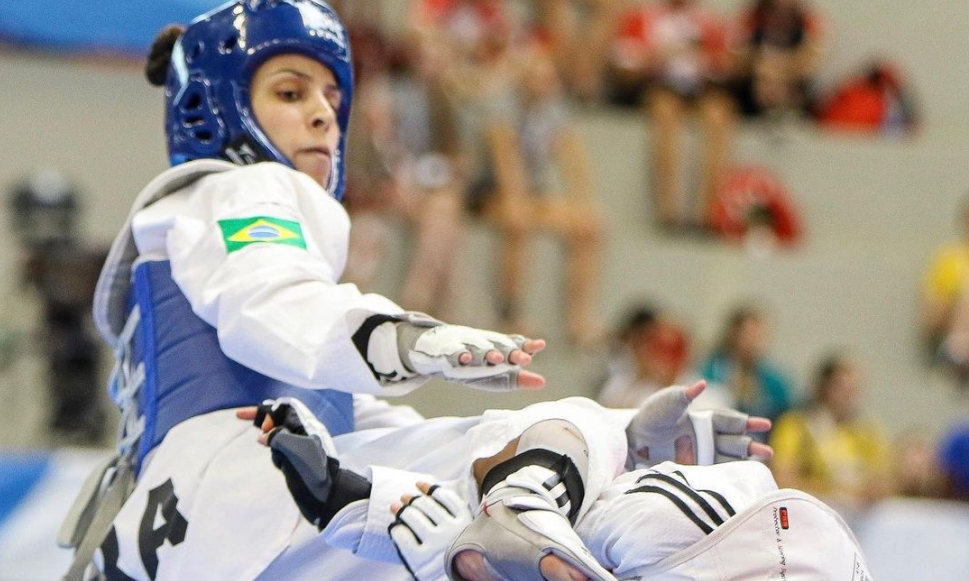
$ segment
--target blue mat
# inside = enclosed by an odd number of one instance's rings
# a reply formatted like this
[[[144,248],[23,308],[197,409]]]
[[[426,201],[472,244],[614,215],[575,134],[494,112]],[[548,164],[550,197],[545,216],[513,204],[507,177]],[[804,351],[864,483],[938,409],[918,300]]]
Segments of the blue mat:
[[[32,454],[0,454],[0,526],[31,491],[37,482],[42,479],[48,468],[50,460],[48,454],[34,453]]]

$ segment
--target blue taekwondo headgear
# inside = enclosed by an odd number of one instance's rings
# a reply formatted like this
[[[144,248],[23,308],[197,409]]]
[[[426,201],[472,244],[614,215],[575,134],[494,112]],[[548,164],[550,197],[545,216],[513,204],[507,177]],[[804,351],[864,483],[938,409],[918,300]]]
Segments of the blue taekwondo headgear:
[[[166,129],[170,162],[174,165],[201,158],[222,158],[241,165],[272,160],[293,167],[292,163],[271,142],[259,126],[251,109],[250,82],[257,68],[271,57],[281,54],[297,53],[321,62],[332,71],[343,95],[340,106],[336,113],[341,135],[327,189],[338,200],[342,200],[345,188],[345,153],[353,87],[352,61],[348,33],[336,13],[321,0],[234,0],[195,19],[174,46],[166,83]]]

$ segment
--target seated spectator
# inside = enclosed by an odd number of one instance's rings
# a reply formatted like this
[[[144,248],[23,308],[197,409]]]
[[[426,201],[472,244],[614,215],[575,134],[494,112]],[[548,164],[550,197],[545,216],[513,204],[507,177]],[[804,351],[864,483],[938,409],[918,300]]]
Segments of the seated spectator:
[[[536,233],[546,231],[559,236],[567,246],[566,269],[567,302],[565,316],[569,338],[579,344],[590,344],[602,334],[595,311],[603,225],[592,182],[585,149],[570,123],[556,70],[548,56],[536,54],[525,69],[521,99],[521,114],[517,122],[494,121],[488,131],[494,179],[494,194],[484,201],[483,216],[498,227],[501,234],[499,304],[499,313],[503,327],[517,328],[528,323],[522,321],[525,293],[524,278],[529,269],[529,242]]]
[[[689,338],[681,325],[645,306],[632,312],[617,335],[619,343],[615,361],[609,377],[602,387],[597,400],[606,407],[621,408],[635,408],[655,392],[672,385],[690,385],[700,378],[689,370],[690,356]],[[732,402],[721,386],[709,386],[694,403],[693,407],[704,409],[732,407]]]
[[[551,51],[558,70],[571,94],[584,102],[595,102],[602,97],[605,65],[608,47],[620,8],[622,0],[536,0],[538,11],[538,26],[537,35],[545,41]]]
[[[876,134],[891,137],[912,135],[918,127],[918,114],[909,88],[896,67],[887,62],[875,62],[861,72],[851,77],[836,87],[832,95],[820,105],[818,113],[819,122],[823,127],[846,132]]]
[[[953,427],[940,441],[939,454],[939,461],[943,476],[943,497],[954,500],[969,501],[969,424],[964,422]]]
[[[955,371],[958,378],[969,377],[969,307],[966,303],[969,278],[969,195],[961,201],[958,216],[961,239],[944,245],[935,251],[923,275],[921,294],[921,337],[927,360],[932,364],[950,368]]]
[[[446,313],[454,286],[453,275],[463,228],[465,185],[461,164],[454,108],[444,93],[443,82],[439,74],[441,53],[427,40],[414,36],[405,45],[403,71],[389,76],[385,70],[376,74],[358,75],[359,97],[350,138],[356,155],[350,157],[348,202],[355,219],[351,235],[351,253],[346,278],[366,288],[375,276],[382,258],[387,229],[385,222],[387,213],[402,217],[413,232],[413,251],[399,297],[400,303],[408,309]]]
[[[779,113],[786,111],[808,114],[811,103],[811,86],[820,60],[823,28],[819,17],[811,6],[801,0],[754,0],[741,14],[734,50],[735,93],[740,111],[746,116],[760,116],[766,112]]]
[[[698,0],[657,0],[649,3],[638,3],[620,18],[618,37],[613,41],[610,65],[613,99],[617,103],[637,106],[643,103],[652,122],[654,192],[655,208],[662,226],[673,229],[693,225],[697,219],[684,209],[681,161],[684,153],[681,143],[686,111],[696,108],[704,129],[704,158],[700,171],[698,194],[701,210],[700,222],[709,223],[709,212],[721,171],[726,163],[735,120],[735,106],[724,86],[728,62],[724,29],[719,19],[706,10]]]
[[[790,408],[792,403],[792,388],[788,378],[767,356],[770,331],[766,315],[759,309],[750,304],[736,308],[729,318],[719,345],[700,368],[701,376],[711,382],[725,386],[739,410],[749,414],[766,417],[774,421]]]
[[[879,426],[862,414],[863,379],[856,361],[842,353],[824,358],[818,367],[812,398],[806,409],[785,413],[773,428],[770,444],[775,450],[772,468],[779,486],[796,488],[812,493],[840,507],[851,509],[864,507],[891,492],[889,468],[889,445]]]
[[[899,496],[919,498],[937,498],[942,494],[941,484],[942,477],[936,451],[936,443],[924,434],[916,431],[910,431],[898,438],[893,446],[896,459],[893,466],[894,493]]]

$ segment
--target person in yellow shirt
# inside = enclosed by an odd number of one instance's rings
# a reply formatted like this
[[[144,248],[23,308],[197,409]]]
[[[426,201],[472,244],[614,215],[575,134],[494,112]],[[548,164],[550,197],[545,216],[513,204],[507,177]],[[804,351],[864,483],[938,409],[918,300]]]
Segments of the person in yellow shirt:
[[[958,306],[963,298],[969,279],[969,195],[961,203],[959,217],[962,239],[945,245],[936,250],[923,276],[921,294],[921,327],[923,343],[930,361],[936,363],[948,360],[941,348],[953,327]]]
[[[834,504],[848,508],[859,508],[879,499],[889,492],[889,443],[877,423],[861,415],[861,402],[863,394],[862,372],[854,359],[844,354],[835,354],[824,358],[818,368],[812,401],[806,408],[784,414],[773,430],[770,441],[775,451],[772,467],[779,486],[800,489],[816,495]]]

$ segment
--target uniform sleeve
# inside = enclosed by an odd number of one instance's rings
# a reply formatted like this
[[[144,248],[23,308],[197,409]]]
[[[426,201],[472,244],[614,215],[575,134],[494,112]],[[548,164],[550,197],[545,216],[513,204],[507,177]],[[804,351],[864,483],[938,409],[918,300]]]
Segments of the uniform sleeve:
[[[188,299],[195,313],[217,329],[221,348],[228,357],[263,374],[305,388],[328,388],[354,393],[380,393],[381,387],[350,338],[365,318],[374,314],[397,314],[402,309],[381,295],[362,295],[354,285],[337,283],[345,265],[350,220],[341,205],[309,178],[279,164],[258,164],[207,176],[186,190],[184,206],[167,227],[166,251],[172,267],[173,278]]]
[[[411,426],[423,422],[425,418],[412,407],[404,405],[393,405],[383,400],[379,400],[368,394],[356,394],[353,399],[354,407],[354,421],[357,430],[376,428],[395,428]]]

